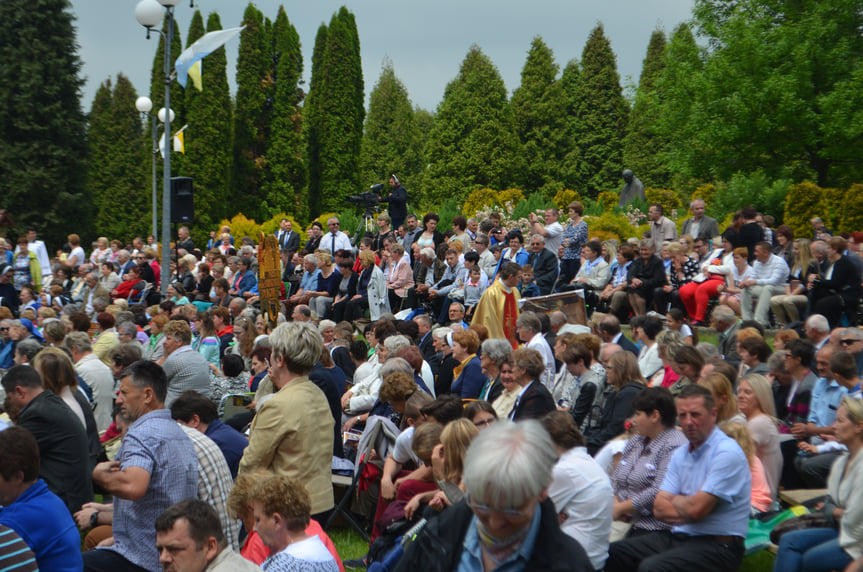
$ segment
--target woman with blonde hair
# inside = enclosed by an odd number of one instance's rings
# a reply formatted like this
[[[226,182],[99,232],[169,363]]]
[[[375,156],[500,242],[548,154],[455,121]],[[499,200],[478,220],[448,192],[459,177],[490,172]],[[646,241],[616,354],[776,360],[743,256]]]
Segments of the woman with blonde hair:
[[[698,380],[698,384],[710,390],[717,407],[717,423],[727,421],[735,423],[746,423],[746,417],[739,412],[737,399],[729,379],[723,374],[714,372],[701,379]]]
[[[756,453],[756,445],[746,424],[733,421],[719,422],[719,429],[738,443],[746,456],[750,467],[752,483],[751,498],[751,504],[753,509],[758,512],[768,512],[772,505],[771,493],[763,465]]]
[[[240,356],[244,361],[245,369],[249,370],[251,363],[251,353],[254,348],[254,341],[256,337],[256,329],[252,321],[242,315],[234,320],[233,331],[235,342],[231,347],[227,353],[229,353]]]
[[[320,319],[326,317],[335,298],[341,279],[341,275],[333,265],[333,259],[331,255],[325,252],[317,252],[317,265],[320,272],[315,291],[307,293],[311,296],[309,304],[311,310],[315,312]]]
[[[150,335],[147,347],[144,348],[143,359],[158,362],[164,359],[164,336],[162,329],[168,321],[168,317],[160,314],[152,317],[150,321]]]
[[[738,382],[737,397],[739,410],[746,418],[746,422],[755,443],[758,457],[763,463],[772,498],[777,498],[779,485],[783,464],[783,459],[780,447],[780,438],[775,417],[775,406],[770,382],[764,376],[757,374],[750,374],[745,376]]]
[[[809,301],[807,294],[807,287],[809,275],[819,275],[819,269],[817,261],[812,258],[810,247],[811,241],[802,237],[794,241],[792,247],[794,262],[790,272],[788,284],[786,284],[784,294],[772,296],[770,300],[771,308],[782,330],[790,323],[800,321],[802,316],[805,312]]]

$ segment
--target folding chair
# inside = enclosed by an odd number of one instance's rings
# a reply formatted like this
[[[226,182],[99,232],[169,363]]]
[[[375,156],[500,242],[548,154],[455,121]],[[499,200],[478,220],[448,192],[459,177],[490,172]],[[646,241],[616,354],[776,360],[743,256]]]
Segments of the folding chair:
[[[394,446],[399,432],[397,427],[388,419],[372,415],[366,422],[366,428],[357,448],[357,457],[358,461],[355,465],[354,473],[352,478],[336,474],[332,477],[333,484],[347,487],[325,523],[323,529],[328,532],[330,526],[337,516],[341,515],[360,535],[367,542],[371,538],[363,526],[356,518],[350,510],[350,503],[358,489],[359,483],[366,465],[370,462],[372,450],[377,450],[379,457],[384,458]]]

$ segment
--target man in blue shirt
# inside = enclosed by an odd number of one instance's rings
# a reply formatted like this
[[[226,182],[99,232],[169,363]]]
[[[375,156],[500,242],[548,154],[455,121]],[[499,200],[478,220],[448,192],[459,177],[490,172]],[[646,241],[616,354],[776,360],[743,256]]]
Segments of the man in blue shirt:
[[[158,516],[172,504],[190,498],[197,498],[198,472],[197,454],[194,445],[164,407],[168,383],[166,375],[160,366],[151,361],[137,361],[122,372],[117,402],[121,414],[131,422],[115,461],[99,463],[93,471],[93,480],[114,497],[113,508],[113,545],[84,552],[85,571],[106,572],[156,570],[160,568],[153,524]]]
[[[750,512],[751,490],[751,474],[747,458],[737,443],[716,427],[717,409],[710,390],[696,385],[683,387],[676,401],[679,422],[690,445],[678,447],[672,455],[664,480],[654,501],[654,517],[673,526],[671,531],[657,531],[611,543],[606,572],[661,569],[687,572],[694,570],[737,570],[742,562]]]
[[[80,537],[74,522],[63,501],[49,490],[44,481],[38,478],[39,468],[39,451],[35,438],[26,428],[15,426],[0,432],[0,504],[4,507],[0,513],[0,524],[14,530],[32,551],[41,570],[80,572],[83,567],[80,550]]]

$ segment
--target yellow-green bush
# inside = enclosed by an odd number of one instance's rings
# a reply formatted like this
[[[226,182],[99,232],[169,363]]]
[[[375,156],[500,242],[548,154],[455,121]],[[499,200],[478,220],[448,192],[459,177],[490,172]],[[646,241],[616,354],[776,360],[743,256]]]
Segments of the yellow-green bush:
[[[822,204],[823,190],[812,182],[803,182],[791,186],[786,197],[783,222],[792,228],[796,236],[808,236],[811,232],[810,219],[816,217],[827,218],[827,208]]]
[[[618,204],[619,200],[619,194],[613,191],[603,191],[599,193],[597,198],[597,202],[604,210],[609,212],[615,208]]]
[[[645,194],[648,204],[659,203],[663,208],[665,216],[671,218],[681,206],[681,202],[677,193],[673,190],[653,188],[646,188]]]
[[[483,188],[472,191],[465,200],[462,206],[462,211],[467,219],[468,218],[475,216],[477,212],[488,209],[493,206],[499,205],[498,200],[498,192],[489,188]]]
[[[576,191],[568,189],[562,189],[555,194],[553,201],[557,208],[565,213],[569,204],[575,201],[582,201],[580,194]]]
[[[844,231],[850,232],[863,231],[863,199],[863,184],[856,183],[851,186],[846,193],[846,200],[843,201],[844,208],[841,220],[840,228]]]
[[[505,206],[509,203],[513,208],[526,198],[525,197],[522,191],[518,189],[508,189],[499,192],[497,198],[497,204],[501,206]]]
[[[616,238],[622,243],[630,237],[634,236],[640,238],[642,232],[639,227],[635,227],[631,225],[628,218],[622,214],[616,214],[610,211],[608,211],[599,216],[589,216],[585,217],[589,230],[591,236],[598,232],[609,233],[613,236],[609,236],[603,235],[609,238]]]
[[[244,237],[252,238],[256,243],[258,240],[258,234],[262,229],[262,225],[258,224],[255,220],[247,218],[244,214],[238,213],[229,220],[225,218],[220,224],[220,226],[230,226],[232,236],[234,236],[238,243]]]

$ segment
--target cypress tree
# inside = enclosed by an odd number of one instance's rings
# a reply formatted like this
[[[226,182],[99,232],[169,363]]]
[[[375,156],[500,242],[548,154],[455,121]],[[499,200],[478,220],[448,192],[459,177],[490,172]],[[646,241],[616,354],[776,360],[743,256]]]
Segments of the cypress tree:
[[[601,191],[620,187],[623,167],[623,147],[628,111],[628,106],[623,96],[616,64],[616,58],[604,33],[603,27],[600,23],[592,32],[584,48],[581,63],[582,69],[580,77],[580,107],[577,130],[584,176],[584,188],[587,194],[594,197]]]
[[[98,214],[103,208],[108,188],[111,183],[111,174],[110,163],[112,159],[113,150],[112,146],[114,134],[112,121],[113,99],[113,85],[110,76],[100,86],[96,91],[89,115],[87,135],[88,147],[88,162],[87,193],[91,200],[94,210],[97,214],[97,228],[99,228]]]
[[[525,190],[529,192],[542,189],[551,195],[562,187],[563,173],[561,168],[563,160],[573,147],[573,139],[566,137],[566,100],[564,86],[556,79],[559,69],[554,59],[552,51],[538,35],[532,42],[521,76],[521,86],[513,92],[511,103],[526,165]]]
[[[361,160],[361,177],[363,185],[386,181],[391,173],[398,174],[402,183],[410,192],[409,198],[414,204],[420,200],[416,184],[416,176],[422,170],[422,143],[421,134],[416,131],[414,123],[414,111],[405,86],[396,76],[391,61],[387,60],[384,64],[380,78],[370,94],[369,111],[366,120],[363,138]]]
[[[0,193],[5,207],[17,224],[16,231],[22,233],[25,226],[32,225],[38,229],[51,249],[63,242],[68,231],[76,231],[85,236],[89,235],[90,202],[85,190],[86,174],[86,123],[80,102],[82,82],[72,14],[68,0],[4,0],[0,5],[0,144]]]
[[[149,168],[144,176],[143,164],[150,168],[150,142],[145,142],[139,114],[135,107],[137,93],[129,79],[119,73],[112,94],[109,119],[108,139],[101,144],[107,155],[103,159],[102,171],[104,190],[96,212],[96,228],[101,235],[129,240],[135,236],[148,233],[150,229],[151,197],[152,183]],[[96,142],[91,139],[91,148]],[[92,156],[91,161],[97,158]]]
[[[164,105],[165,100],[164,63],[164,39],[161,34],[154,34],[150,35],[158,40],[151,71],[150,98],[153,103],[153,113],[157,113]],[[175,115],[171,125],[172,132],[176,132],[186,124],[184,97],[184,90],[177,81],[175,76],[170,85],[171,106]],[[180,24],[175,18],[173,35],[171,45],[171,74],[174,69],[174,63],[183,50],[182,45]],[[171,157],[172,176],[178,176],[184,172],[184,156],[179,153],[174,153]],[[167,35],[168,29],[168,19],[164,18],[162,31]],[[162,164],[161,159],[158,163],[158,172],[160,179],[162,175]],[[157,122],[161,138],[163,126]],[[161,199],[157,203],[161,208]],[[148,127],[147,133],[152,134]]]
[[[657,91],[656,86],[664,68],[666,41],[665,33],[661,30],[655,30],[651,36],[639,81],[639,85],[632,111],[629,116],[627,132],[624,142],[623,160],[624,168],[631,169],[648,187],[667,188],[670,184],[670,172],[667,166],[665,154],[668,147],[668,140],[660,134],[658,127],[658,114],[662,104],[662,93]]]
[[[310,152],[309,161],[316,160],[319,164],[310,169],[310,194],[314,201],[321,200],[320,206],[313,205],[312,216],[320,212],[341,210],[346,196],[357,192],[360,188],[359,173],[359,163],[364,117],[364,84],[362,74],[359,39],[354,16],[344,6],[332,18],[325,34],[326,42],[319,66],[313,60],[313,82],[310,90],[315,97],[308,102],[312,105],[314,140],[309,142],[310,148],[314,145],[314,153]],[[315,56],[319,55],[316,41]],[[317,66],[318,78],[314,77]]]
[[[263,203],[261,208],[271,214],[282,212],[292,213],[296,219],[305,220],[308,214],[308,198],[306,194],[306,167],[303,155],[302,120],[300,104],[305,95],[299,87],[303,66],[299,34],[287,17],[284,7],[280,6],[278,14],[273,26],[273,52],[275,93],[271,139],[267,154],[267,162],[269,169],[268,179],[263,188]]]
[[[581,106],[581,96],[580,85],[581,71],[577,60],[572,60],[567,63],[559,82],[563,93],[564,102],[563,107],[564,126],[563,131],[563,140],[569,143],[560,165],[560,171],[561,181],[565,188],[582,191],[585,178],[581,158],[581,152],[578,140],[578,116]]]
[[[215,229],[221,219],[233,213],[228,211],[234,208],[228,201],[230,185],[231,155],[231,130],[232,106],[227,80],[225,47],[221,47],[202,59],[202,91],[198,92],[190,80],[186,89],[186,113],[189,126],[184,134],[186,155],[185,174],[194,178],[195,194],[195,226],[193,232],[197,244],[206,239],[209,230]],[[203,34],[203,23],[200,13],[196,11],[189,33],[190,45]],[[222,29],[218,13],[210,13],[207,22],[207,33]]]
[[[476,186],[504,189],[517,183],[525,165],[520,153],[512,109],[508,104],[506,88],[498,70],[478,46],[473,44],[462,64],[458,76],[446,86],[443,99],[438,107],[437,116],[426,145],[426,162],[429,166],[423,178],[424,195],[433,204],[439,204],[452,197],[462,198]]]
[[[248,199],[243,205],[243,213],[260,221],[265,214],[261,209],[261,188],[266,169],[266,151],[272,112],[272,95],[273,91],[270,42],[262,13],[250,2],[245,11],[243,23],[246,27],[241,34],[236,75],[237,91],[234,115],[233,164],[233,193]]]
[[[321,24],[317,32],[312,57],[312,70],[309,91],[304,108],[304,115],[307,144],[309,210],[312,215],[320,214],[322,202],[322,188],[321,149],[323,137],[323,116],[318,110],[319,92],[323,98],[322,89],[324,56],[326,51],[328,30],[326,24]]]

